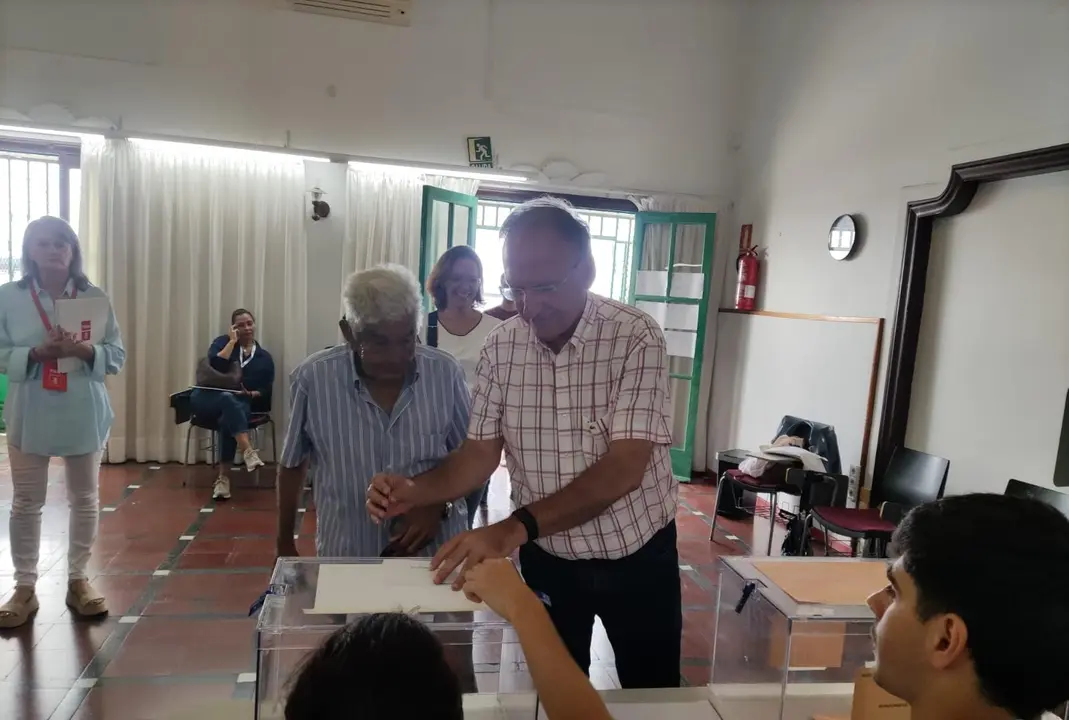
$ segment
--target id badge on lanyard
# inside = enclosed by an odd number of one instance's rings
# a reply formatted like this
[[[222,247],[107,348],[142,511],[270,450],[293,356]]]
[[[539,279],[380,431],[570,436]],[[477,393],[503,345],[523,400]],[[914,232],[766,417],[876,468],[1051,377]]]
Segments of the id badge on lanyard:
[[[43,362],[42,379],[42,387],[46,390],[57,392],[67,392],[67,374],[59,371],[57,359],[51,359]],[[30,286],[31,296],[47,333],[51,334],[53,327],[40,301],[35,282],[31,281]],[[76,298],[77,292],[76,286],[71,293],[71,299]]]

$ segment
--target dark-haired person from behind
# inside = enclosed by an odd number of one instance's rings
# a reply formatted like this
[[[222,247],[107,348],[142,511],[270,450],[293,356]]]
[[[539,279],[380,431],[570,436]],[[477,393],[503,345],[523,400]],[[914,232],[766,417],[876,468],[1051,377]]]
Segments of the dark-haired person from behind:
[[[888,568],[888,586],[868,600],[879,621],[875,629],[877,685],[910,704],[913,720],[1032,720],[1069,699],[1069,673],[1064,662],[1069,645],[1069,520],[1053,508],[1036,500],[989,494],[971,494],[946,498],[914,508],[905,518],[893,537],[894,562]]]
[[[443,645],[430,629],[415,618],[401,613],[383,613],[366,616],[334,633],[306,662],[296,675],[285,706],[284,720],[395,720],[464,720],[460,680],[447,661]],[[539,701],[548,720],[612,720],[603,701],[569,653],[556,631],[542,602],[525,584],[508,559],[486,560],[467,573],[464,591],[473,599],[481,600],[512,624],[520,641]]]
[[[201,388],[195,389],[191,397],[191,406],[195,415],[218,423],[220,438],[219,473],[213,487],[213,498],[218,499],[229,499],[231,495],[230,481],[225,472],[225,466],[233,461],[237,450],[241,451],[245,467],[249,473],[264,464],[251,444],[248,433],[252,413],[255,408],[269,409],[275,375],[275,365],[272,357],[256,340],[256,324],[253,313],[240,307],[231,314],[231,326],[227,334],[217,337],[208,350],[209,363],[219,372],[226,373],[235,362],[240,366],[243,390],[239,393]]]

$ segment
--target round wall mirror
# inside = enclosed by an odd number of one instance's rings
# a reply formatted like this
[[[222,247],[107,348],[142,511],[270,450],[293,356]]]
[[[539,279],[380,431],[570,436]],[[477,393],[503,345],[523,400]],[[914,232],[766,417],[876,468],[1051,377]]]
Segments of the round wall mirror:
[[[839,261],[849,258],[853,252],[858,240],[857,226],[853,217],[847,214],[837,217],[831,227],[829,234],[828,250],[833,259]]]

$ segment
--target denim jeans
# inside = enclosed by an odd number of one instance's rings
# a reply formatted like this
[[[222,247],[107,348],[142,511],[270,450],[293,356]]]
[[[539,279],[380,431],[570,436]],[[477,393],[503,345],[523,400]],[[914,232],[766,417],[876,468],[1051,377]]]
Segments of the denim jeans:
[[[193,413],[199,418],[217,423],[220,431],[219,448],[220,452],[219,461],[224,467],[235,459],[237,445],[234,435],[248,431],[251,408],[248,398],[232,393],[197,389],[192,394],[190,402]]]

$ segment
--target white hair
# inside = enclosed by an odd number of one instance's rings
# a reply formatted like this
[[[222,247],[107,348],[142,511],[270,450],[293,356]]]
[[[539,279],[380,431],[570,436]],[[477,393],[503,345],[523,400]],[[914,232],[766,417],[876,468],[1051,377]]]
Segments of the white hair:
[[[396,264],[384,264],[353,273],[347,278],[343,294],[346,317],[355,333],[371,325],[399,321],[411,318],[416,332],[420,330],[422,322],[423,304],[420,286],[414,274],[406,267]]]

